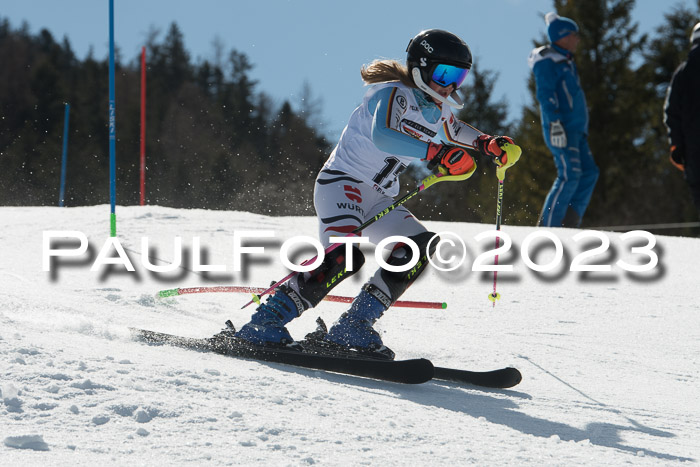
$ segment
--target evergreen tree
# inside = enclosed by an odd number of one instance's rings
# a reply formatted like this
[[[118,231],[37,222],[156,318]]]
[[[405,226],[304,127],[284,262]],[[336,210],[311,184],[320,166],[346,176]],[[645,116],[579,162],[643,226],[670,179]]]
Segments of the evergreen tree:
[[[312,180],[329,151],[328,143],[286,104],[281,110],[275,109],[271,98],[255,91],[255,82],[248,76],[253,65],[245,54],[231,50],[226,61],[220,60],[224,55],[220,41],[214,62],[192,63],[180,30],[174,22],[161,42],[158,30],[151,30],[147,39],[148,85],[146,152],[147,156],[147,203],[171,206],[216,209],[264,210],[267,214],[312,214]],[[65,102],[71,103],[66,205],[105,204],[109,198],[107,104],[108,69],[106,60],[95,59],[92,49],[84,61],[76,59],[67,40],[57,43],[47,30],[32,37],[26,24],[14,31],[8,21],[0,18],[0,114],[3,124],[0,128],[0,204],[55,204],[58,200],[60,160]],[[130,63],[116,62],[117,156],[117,203],[136,204],[139,196],[140,96],[140,59],[135,57]]]

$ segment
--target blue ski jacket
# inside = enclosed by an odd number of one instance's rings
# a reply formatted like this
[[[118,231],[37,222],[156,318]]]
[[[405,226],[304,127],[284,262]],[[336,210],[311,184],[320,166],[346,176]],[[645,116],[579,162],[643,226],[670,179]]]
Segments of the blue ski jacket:
[[[540,105],[543,128],[547,133],[551,121],[560,120],[567,132],[577,132],[588,133],[588,111],[584,93],[581,87],[577,69],[571,53],[556,45],[553,44],[533,49],[528,59],[528,63],[533,71],[536,83],[536,95]]]

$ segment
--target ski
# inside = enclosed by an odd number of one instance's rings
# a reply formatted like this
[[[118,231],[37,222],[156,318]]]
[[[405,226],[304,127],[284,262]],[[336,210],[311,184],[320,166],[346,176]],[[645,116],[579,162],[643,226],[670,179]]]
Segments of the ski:
[[[391,360],[382,355],[372,356],[326,349],[313,345],[311,341],[301,341],[307,350],[303,351],[281,348],[264,348],[255,346],[239,339],[229,337],[191,338],[140,329],[130,328],[131,332],[136,338],[151,344],[165,344],[198,351],[212,352],[228,356],[258,360],[375,379],[406,384],[420,384],[433,379],[490,388],[503,389],[515,386],[522,381],[522,375],[517,369],[510,367],[487,371],[473,371],[441,367],[434,367],[430,361],[425,359]]]
[[[473,371],[441,367],[434,366],[434,371],[433,380],[439,380],[497,389],[505,389],[518,385],[522,380],[522,375],[518,369],[510,367],[487,371]],[[339,348],[333,348],[326,345],[320,344],[315,340],[307,339],[300,342],[306,352],[321,355],[335,356],[345,358],[358,358],[372,359],[381,361],[387,359],[386,355],[375,353],[361,354],[351,351],[344,351]]]
[[[510,388],[519,384],[522,380],[522,376],[519,370],[515,368],[509,367],[488,371],[471,371],[440,367],[434,367],[434,374],[433,379],[467,384],[491,388],[503,389]]]
[[[262,361],[356,376],[385,381],[407,384],[421,384],[433,378],[434,370],[432,363],[426,359],[395,360],[336,356],[317,353],[310,353],[284,348],[271,348],[255,346],[242,339],[219,335],[209,338],[190,338],[140,329],[130,328],[131,333],[138,339],[151,344],[165,344],[193,350],[216,353],[228,356]]]
[[[498,389],[505,389],[518,385],[522,380],[522,374],[515,368],[509,367],[488,371],[472,371],[441,367],[435,366],[434,370],[433,379]],[[363,354],[359,354],[355,351],[345,349],[341,346],[330,344],[324,337],[328,331],[325,323],[320,317],[316,319],[317,329],[300,342],[305,351],[325,355],[331,355],[352,358],[361,357],[381,360],[389,358],[387,352],[393,356],[393,352],[387,349],[382,353],[376,351]]]
[[[439,380],[497,389],[505,389],[518,385],[522,380],[522,376],[519,370],[515,368],[509,367],[486,371],[473,371],[441,367],[434,366],[433,380]],[[380,361],[387,359],[386,355],[378,353],[358,354],[355,351],[343,350],[339,347],[331,347],[307,336],[307,339],[300,342],[306,352],[321,355],[335,356],[345,358],[357,358],[372,359]]]

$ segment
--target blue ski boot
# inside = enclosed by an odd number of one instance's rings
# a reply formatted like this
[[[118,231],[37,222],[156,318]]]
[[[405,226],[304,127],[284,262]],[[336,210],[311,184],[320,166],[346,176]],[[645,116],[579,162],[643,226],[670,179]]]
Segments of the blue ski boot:
[[[250,322],[244,325],[234,336],[244,339],[256,345],[267,346],[285,346],[295,343],[285,325],[301,314],[305,308],[298,294],[293,290],[285,286],[280,286],[272,296],[268,297],[266,303],[260,305],[252,316]]]
[[[378,353],[393,360],[394,353],[384,345],[380,336],[373,328],[374,323],[382,316],[389,304],[388,297],[375,287],[370,285],[364,287],[358,296],[354,299],[349,310],[343,314],[331,328],[325,337],[327,341],[355,350],[361,353],[372,354]],[[381,301],[377,296],[388,299]]]

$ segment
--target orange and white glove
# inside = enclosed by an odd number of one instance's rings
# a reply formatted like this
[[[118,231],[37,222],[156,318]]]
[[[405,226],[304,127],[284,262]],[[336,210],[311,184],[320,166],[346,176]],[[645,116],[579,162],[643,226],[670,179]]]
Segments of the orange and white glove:
[[[450,175],[461,175],[467,173],[472,172],[476,169],[476,165],[473,159],[464,148],[457,146],[445,144],[438,144],[430,142],[428,146],[426,157],[428,169],[432,170],[438,165],[445,167]]]

